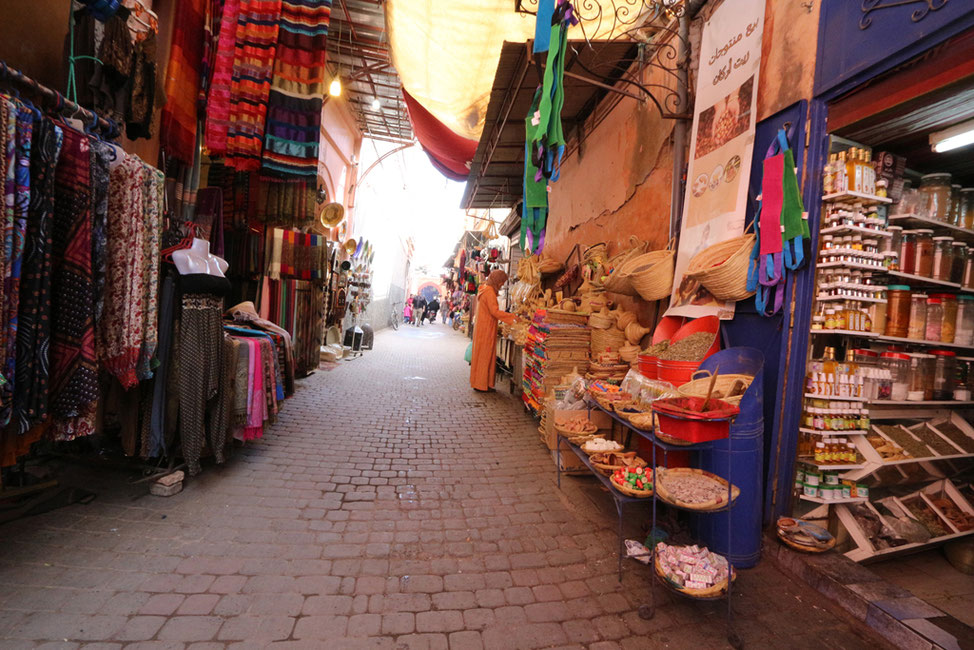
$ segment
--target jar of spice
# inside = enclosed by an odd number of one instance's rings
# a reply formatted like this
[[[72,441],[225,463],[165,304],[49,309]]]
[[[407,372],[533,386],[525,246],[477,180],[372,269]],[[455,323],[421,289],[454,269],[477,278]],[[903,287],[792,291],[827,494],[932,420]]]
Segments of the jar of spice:
[[[910,312],[908,325],[909,325],[907,337],[911,339],[919,340],[923,340],[926,334],[927,316],[927,296],[922,293],[912,293],[911,297]]]
[[[949,400],[953,399],[953,393],[955,382],[955,361],[956,353],[949,350],[934,350],[930,353],[933,357],[933,388],[931,399],[936,400]]]
[[[887,313],[885,335],[902,338],[908,335],[910,321],[911,295],[910,287],[905,285],[888,285],[887,290]]]
[[[929,341],[940,341],[943,317],[943,310],[942,301],[938,298],[931,296],[927,300],[926,326],[924,338]]]
[[[942,308],[941,332],[940,341],[944,343],[951,343],[955,342],[958,306],[958,297],[954,294],[935,294],[931,296],[940,299]]]
[[[960,226],[966,229],[970,229],[974,228],[974,188],[963,188],[960,193],[962,205],[961,210],[961,218],[962,222]]]
[[[958,284],[962,282],[963,278],[964,266],[966,261],[967,247],[964,242],[954,241],[952,244],[952,259],[951,272],[949,281]]]
[[[915,231],[916,237],[916,254],[913,268],[908,272],[925,277],[932,277],[934,259],[933,254],[934,250],[933,231],[929,229],[919,229]]]
[[[933,237],[934,247],[934,253],[932,277],[937,280],[949,281],[952,270],[953,252],[953,238],[948,236]]]
[[[961,185],[957,184],[951,184],[951,202],[947,222],[951,225],[960,227],[962,222],[960,219],[960,199]]]
[[[954,343],[964,346],[974,346],[974,296],[970,295],[960,295],[958,298],[958,308]]]
[[[946,222],[949,214],[951,193],[951,173],[934,173],[922,176],[919,191],[921,196],[920,205],[920,216]]]
[[[899,260],[899,267],[901,272],[906,273],[913,273],[916,259],[916,232],[912,230],[904,230],[902,233]]]
[[[968,247],[965,260],[964,274],[961,283],[963,288],[968,289],[974,289],[974,250]]]
[[[934,356],[930,354],[913,353],[909,354],[910,360],[910,383],[907,400],[912,401],[918,401],[931,400],[933,393],[933,367]]]
[[[911,361],[909,355],[897,352],[885,352],[881,354],[881,365],[890,372],[892,384],[890,399],[896,401],[905,401],[908,395],[910,379],[909,375],[910,371]]]
[[[885,291],[881,291],[877,297],[883,302],[878,302],[870,303],[868,311],[871,327],[870,331],[877,334],[881,335],[885,333],[887,327],[888,311],[888,299]]]

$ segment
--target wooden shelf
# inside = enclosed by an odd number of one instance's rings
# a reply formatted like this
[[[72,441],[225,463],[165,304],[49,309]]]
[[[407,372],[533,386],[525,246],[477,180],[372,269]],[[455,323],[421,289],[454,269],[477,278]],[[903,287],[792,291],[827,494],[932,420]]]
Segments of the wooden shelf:
[[[820,230],[820,235],[848,232],[856,233],[880,237],[891,237],[893,233],[883,230],[879,230],[851,225],[840,225],[836,226],[833,226]]]
[[[862,469],[866,467],[868,463],[833,464],[817,464],[811,459],[799,457],[798,461],[807,465],[815,467],[820,470],[825,471],[840,471]]]
[[[891,224],[895,225],[899,224],[916,225],[946,231],[956,236],[960,236],[968,240],[974,240],[974,230],[952,225],[933,219],[913,214],[910,215],[890,215],[888,219]]]
[[[967,407],[974,406],[974,401],[937,400],[925,401],[911,401],[874,400],[867,402],[872,406],[905,406],[909,407],[924,406],[939,407],[943,406],[952,407]]]
[[[868,497],[862,497],[846,498],[825,500],[819,497],[813,497],[802,494],[799,495],[801,500],[809,501],[814,503],[830,505],[835,504],[849,504],[860,503],[868,501]]]
[[[829,334],[854,337],[873,340],[878,342],[903,344],[939,348],[950,348],[974,351],[974,346],[923,340],[912,339],[904,337],[896,337],[881,335],[870,332],[862,332],[849,330],[831,329],[833,330],[824,329],[822,330],[810,330],[811,335],[825,335]]]
[[[866,398],[854,397],[826,396],[823,396],[811,394],[804,394],[804,398],[814,399],[818,399],[830,401],[839,401],[862,402],[867,402]]]
[[[893,201],[886,197],[881,197],[854,191],[847,191],[829,194],[822,197],[822,202],[842,202],[847,201],[873,205],[882,204],[889,204]]]
[[[873,303],[880,303],[884,304],[888,302],[886,299],[863,297],[833,296],[827,296],[825,297],[818,297],[815,299],[819,302],[828,302],[851,301]]]
[[[945,287],[959,290],[962,288],[960,284],[947,281],[938,280],[924,276],[905,273],[897,271],[885,271],[886,274],[894,278],[898,278],[913,284],[921,284],[939,287]]]
[[[833,435],[848,436],[865,435],[869,432],[862,430],[832,431],[811,429],[807,428],[799,428],[799,432],[815,435],[821,435],[826,436]]]
[[[874,265],[852,262],[818,262],[815,269],[826,269],[837,268],[852,269],[876,272],[877,273],[886,273],[887,269],[880,265]]]

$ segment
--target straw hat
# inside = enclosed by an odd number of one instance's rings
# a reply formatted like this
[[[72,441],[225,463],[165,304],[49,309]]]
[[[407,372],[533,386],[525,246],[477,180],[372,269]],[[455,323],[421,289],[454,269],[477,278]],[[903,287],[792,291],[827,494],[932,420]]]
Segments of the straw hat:
[[[339,203],[335,202],[331,202],[323,206],[318,217],[319,222],[324,228],[328,229],[333,228],[339,224],[344,218],[345,211],[343,206]]]

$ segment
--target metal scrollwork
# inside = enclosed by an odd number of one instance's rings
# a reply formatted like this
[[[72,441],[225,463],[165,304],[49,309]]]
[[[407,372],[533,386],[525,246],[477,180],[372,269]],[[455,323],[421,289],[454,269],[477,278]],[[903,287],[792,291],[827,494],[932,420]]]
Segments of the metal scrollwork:
[[[859,22],[859,28],[864,31],[872,24],[873,18],[870,14],[876,11],[902,6],[918,4],[922,5],[914,10],[911,15],[911,20],[915,23],[920,21],[924,18],[932,11],[937,11],[945,6],[950,0],[862,0],[861,8],[862,12]]]
[[[604,40],[614,40],[628,30],[654,20],[664,15],[679,16],[684,12],[683,0],[577,0],[573,3],[576,17],[581,21],[583,30],[589,37]],[[515,12],[523,14],[536,15],[539,0],[515,0]]]

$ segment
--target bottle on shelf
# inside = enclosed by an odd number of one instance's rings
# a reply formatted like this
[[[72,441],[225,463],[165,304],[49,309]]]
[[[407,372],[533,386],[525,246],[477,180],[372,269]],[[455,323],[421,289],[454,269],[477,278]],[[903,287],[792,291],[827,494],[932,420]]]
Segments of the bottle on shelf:
[[[835,168],[837,160],[837,155],[833,153],[829,155],[829,160],[825,165],[823,171],[823,188],[826,195],[837,192],[835,183],[836,179],[836,172]]]

